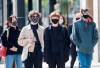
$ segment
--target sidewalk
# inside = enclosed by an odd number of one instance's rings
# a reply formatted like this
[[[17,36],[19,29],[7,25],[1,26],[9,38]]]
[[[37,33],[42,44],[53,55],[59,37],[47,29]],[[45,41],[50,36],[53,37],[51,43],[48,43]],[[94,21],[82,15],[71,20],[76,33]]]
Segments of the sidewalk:
[[[93,61],[91,67],[92,68],[100,68],[100,63],[96,62]],[[78,64],[78,59],[77,59],[73,68],[78,68],[79,62]],[[70,68],[70,59],[66,64],[66,68]],[[48,65],[45,63],[43,63],[43,68],[48,68]]]
[[[92,68],[100,68],[100,63],[96,62],[93,61],[91,67]],[[70,68],[70,59],[66,64],[66,68]],[[74,68],[78,68],[78,58],[75,63]],[[48,68],[48,65],[45,63],[43,63],[43,68]],[[0,64],[0,68],[5,68],[4,65],[5,64]]]

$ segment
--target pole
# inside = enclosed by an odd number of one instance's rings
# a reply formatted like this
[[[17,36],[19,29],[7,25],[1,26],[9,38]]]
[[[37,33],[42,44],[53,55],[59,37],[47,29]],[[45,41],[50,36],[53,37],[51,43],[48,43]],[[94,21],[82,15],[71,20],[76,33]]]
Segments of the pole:
[[[56,4],[56,0],[49,0],[49,7],[50,7],[49,11],[50,13],[54,11],[54,5]]]
[[[11,0],[7,0],[7,19],[11,14],[12,16],[12,9],[13,5],[12,7],[12,1]]]
[[[32,0],[28,0],[28,12],[32,10]]]
[[[2,28],[3,26],[4,20],[3,17],[4,19],[3,12],[3,0],[2,1]]]
[[[38,0],[38,9],[41,14],[42,12],[41,8],[42,8],[41,0]],[[43,25],[42,20],[40,18],[39,23],[41,25]]]
[[[17,0],[17,10],[18,22],[18,26],[21,30],[24,25],[25,27],[25,4],[24,0]]]

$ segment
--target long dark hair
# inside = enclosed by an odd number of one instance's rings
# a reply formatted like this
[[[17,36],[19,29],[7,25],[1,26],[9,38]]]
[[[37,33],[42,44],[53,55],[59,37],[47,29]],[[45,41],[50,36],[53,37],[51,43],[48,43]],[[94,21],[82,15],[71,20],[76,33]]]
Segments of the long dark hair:
[[[7,28],[11,27],[9,25],[9,23],[12,23],[12,18],[16,18],[17,20],[16,16],[12,15],[10,16],[9,16],[7,21],[6,24],[6,28]]]

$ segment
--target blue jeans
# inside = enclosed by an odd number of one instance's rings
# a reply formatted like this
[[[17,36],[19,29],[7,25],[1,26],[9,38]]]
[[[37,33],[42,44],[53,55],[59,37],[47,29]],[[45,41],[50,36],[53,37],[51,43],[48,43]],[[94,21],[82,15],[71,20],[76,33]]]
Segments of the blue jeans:
[[[80,68],[90,68],[92,60],[92,54],[85,54],[81,52],[76,52],[78,53],[78,57],[80,64]]]
[[[12,68],[12,65],[15,59],[16,64],[16,68],[22,68],[22,66],[21,55],[15,54],[17,55],[7,55],[6,58],[6,68]]]

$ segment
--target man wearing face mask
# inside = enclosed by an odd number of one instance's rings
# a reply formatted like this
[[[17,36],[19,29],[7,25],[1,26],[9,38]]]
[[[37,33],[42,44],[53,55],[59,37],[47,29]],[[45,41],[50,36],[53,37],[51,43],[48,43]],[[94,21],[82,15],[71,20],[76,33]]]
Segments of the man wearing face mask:
[[[21,46],[26,47],[24,46],[29,46],[28,49],[28,55],[26,59],[24,60],[25,68],[33,68],[34,65],[34,68],[42,68],[42,55],[44,43],[43,38],[44,32],[44,28],[43,27],[39,25],[39,20],[41,17],[40,13],[38,11],[34,10],[33,10],[31,11],[30,11],[28,16],[30,21],[29,25],[28,25],[24,27],[23,28],[18,39],[18,42]]]
[[[17,20],[16,16],[13,16],[13,15],[9,17],[7,22],[7,26],[9,26],[4,32],[1,37],[2,41],[2,44],[7,48],[6,55],[6,68],[12,68],[13,62],[16,62],[16,67],[18,68],[22,68],[22,63],[21,59],[22,47],[18,45],[17,41],[18,39],[18,37],[20,33],[19,27],[18,29],[17,24]]]
[[[69,54],[70,40],[68,32],[66,28],[59,25],[59,21],[60,17],[59,13],[53,12],[50,14],[50,21],[51,25],[45,29],[44,36],[44,61],[48,64],[49,68],[65,68],[65,62],[67,62],[69,58]]]
[[[93,57],[94,48],[99,38],[98,36],[98,32],[96,28],[96,25],[93,21],[90,15],[89,14],[88,12],[87,14],[87,9],[86,9],[82,11],[83,16],[82,19],[79,20],[74,23],[73,25],[71,37],[72,42],[76,45],[77,49],[78,58],[80,63],[80,68],[90,68],[91,66],[91,64]]]

